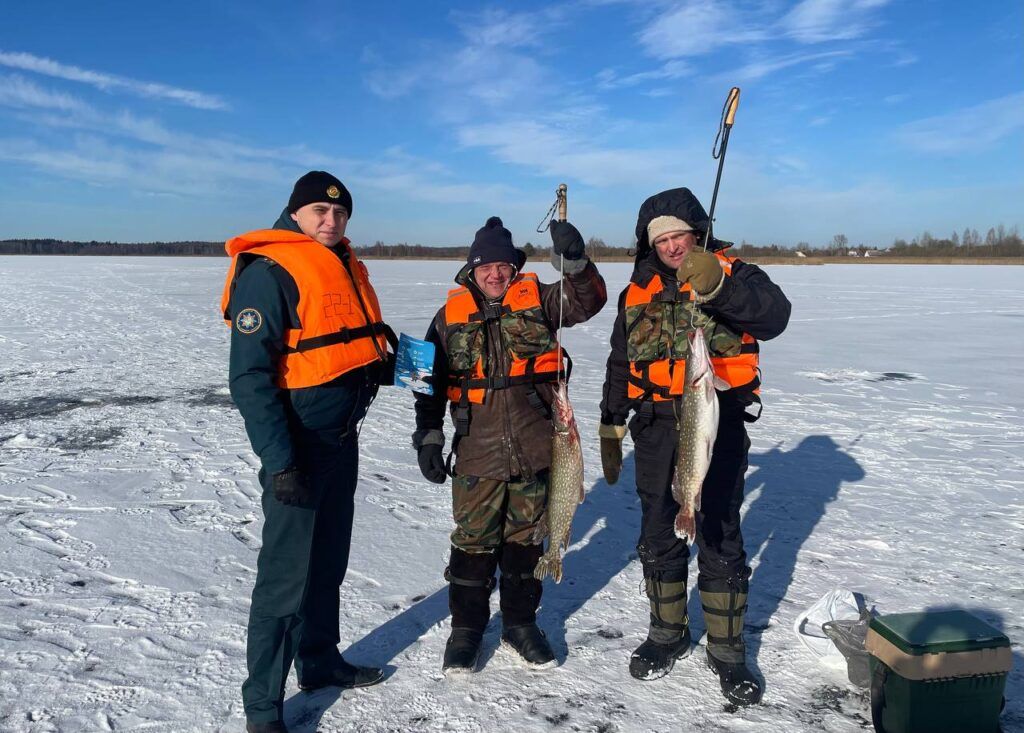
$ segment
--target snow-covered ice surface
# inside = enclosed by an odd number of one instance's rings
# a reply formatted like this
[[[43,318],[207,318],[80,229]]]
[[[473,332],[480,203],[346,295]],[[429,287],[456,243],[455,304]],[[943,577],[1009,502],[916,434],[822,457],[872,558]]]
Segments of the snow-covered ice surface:
[[[499,644],[500,617],[488,628],[481,672],[448,680],[438,670],[449,623],[443,574],[451,522],[449,489],[421,479],[411,447],[412,397],[405,389],[383,389],[362,429],[360,481],[351,568],[342,590],[342,629],[349,659],[387,665],[386,683],[359,691],[299,693],[290,680],[286,720],[295,731],[858,731],[870,728],[867,699],[805,653],[791,629],[795,616],[836,585],[863,592],[882,613],[959,606],[997,626],[1014,641],[1015,668],[1008,681],[1003,730],[1024,730],[1024,493],[1024,293],[1016,267],[846,266],[769,268],[795,304],[789,331],[762,348],[764,416],[754,425],[743,530],[754,571],[747,624],[750,652],[767,683],[763,705],[739,711],[727,708],[698,649],[660,682],[638,683],[627,674],[628,654],[644,637],[647,613],[635,551],[639,514],[630,455],[618,486],[602,480],[595,427],[615,295],[627,281],[627,264],[602,265],[613,296],[604,313],[565,334],[575,361],[572,395],[585,443],[587,499],[578,512],[562,585],[546,584],[540,620],[564,663],[547,673],[523,669]],[[0,725],[3,731],[242,730],[245,624],[261,528],[255,460],[225,388],[228,334],[217,312],[226,259],[4,257],[0,259]],[[396,329],[421,337],[450,284],[457,262],[368,262],[387,318]],[[689,604],[697,639],[704,631],[695,593]],[[554,280],[554,270],[541,263],[541,279]]]

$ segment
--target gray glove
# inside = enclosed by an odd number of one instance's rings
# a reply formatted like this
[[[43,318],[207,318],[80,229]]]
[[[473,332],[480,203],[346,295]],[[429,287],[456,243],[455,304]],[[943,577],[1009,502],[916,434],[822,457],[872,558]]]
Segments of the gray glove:
[[[617,483],[621,471],[622,461],[622,442],[627,428],[623,425],[612,425],[601,423],[599,429],[599,435],[601,443],[601,454],[602,466],[605,479],[611,486]]]

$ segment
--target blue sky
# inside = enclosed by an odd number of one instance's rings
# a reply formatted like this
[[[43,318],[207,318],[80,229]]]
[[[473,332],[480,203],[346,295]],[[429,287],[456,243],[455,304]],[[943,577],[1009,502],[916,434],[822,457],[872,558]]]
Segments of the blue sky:
[[[710,154],[725,94],[733,84],[743,89],[718,201],[717,233],[740,242],[822,245],[841,232],[853,243],[886,246],[896,237],[1024,224],[1024,8],[1019,1],[804,0],[795,2],[577,0],[572,2],[485,4],[284,2],[101,3],[5,3],[0,34],[0,236],[131,241],[219,239],[272,223],[297,177],[309,169],[328,169],[345,181],[355,197],[349,234],[356,243],[408,241],[431,245],[466,244],[489,214],[501,215],[518,243],[545,241],[533,231],[562,180],[569,185],[569,217],[584,233],[617,245],[631,245],[637,209],[646,196],[669,187],[689,186],[708,206],[716,168]]]

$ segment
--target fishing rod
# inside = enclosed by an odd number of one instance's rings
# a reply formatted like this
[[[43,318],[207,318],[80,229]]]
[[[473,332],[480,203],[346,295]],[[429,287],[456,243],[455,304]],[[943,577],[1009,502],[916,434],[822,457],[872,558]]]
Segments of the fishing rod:
[[[709,243],[720,184],[729,137],[733,126],[740,96],[740,88],[732,87],[729,92],[723,108],[721,120],[712,151],[712,158],[718,160],[718,167],[708,217],[708,226],[704,237],[703,248],[706,252]]]

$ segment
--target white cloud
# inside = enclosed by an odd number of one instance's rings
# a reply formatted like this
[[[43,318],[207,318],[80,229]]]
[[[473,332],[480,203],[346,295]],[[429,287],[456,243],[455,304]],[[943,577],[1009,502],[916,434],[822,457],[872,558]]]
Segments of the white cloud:
[[[999,141],[1024,128],[1024,92],[1019,92],[946,114],[927,118],[904,124],[896,133],[897,142],[920,152],[950,154],[971,154],[991,148]]]
[[[125,186],[138,194],[159,193],[175,193],[190,197],[203,196],[223,196],[227,182],[244,182],[248,187],[259,181],[270,182],[284,180],[291,176],[291,168],[268,161],[247,160],[165,148],[133,148],[92,135],[78,135],[59,147],[21,139],[0,139],[0,159],[32,166],[47,173],[97,186]]]
[[[121,91],[141,97],[167,100],[198,109],[219,110],[227,109],[228,105],[225,101],[216,96],[192,90],[178,88],[160,83],[142,81],[85,69],[60,63],[54,60],[20,52],[8,52],[0,50],[0,65],[49,76],[87,84],[103,91]]]
[[[451,13],[465,40],[445,47],[432,44],[419,50],[417,57],[404,64],[387,64],[376,50],[363,50],[363,62],[370,67],[363,78],[371,92],[387,101],[415,95],[433,99],[432,109],[437,118],[453,121],[479,116],[487,111],[504,113],[512,104],[520,109],[536,105],[550,94],[553,72],[540,63],[537,50],[524,51],[525,47],[536,46],[556,27],[562,11],[556,10],[514,14],[497,9],[474,14]]]
[[[140,116],[127,111],[108,112],[14,76],[0,78],[0,104],[27,111],[22,116],[35,132],[52,128],[63,131],[56,139],[0,139],[0,160],[30,166],[47,174],[102,187],[128,187],[134,195],[231,196],[231,192],[292,180],[303,170],[322,168],[343,171],[344,178],[363,188],[372,188],[405,199],[441,204],[467,204],[486,198],[497,201],[514,195],[507,185],[460,181],[449,169],[439,163],[393,148],[368,159],[342,159],[303,147],[263,148],[216,136],[190,134],[170,129],[159,120]]]
[[[803,0],[782,18],[780,25],[785,33],[791,38],[803,43],[816,43],[835,40],[847,40],[863,36],[875,21],[871,12],[886,5],[889,0]]]
[[[757,80],[775,72],[783,69],[825,59],[831,59],[835,60],[852,57],[851,51],[830,51],[826,52],[805,54],[791,54],[769,58],[763,58],[752,61],[742,66],[719,75],[720,79],[740,82]]]
[[[730,3],[718,0],[689,0],[668,13],[660,13],[640,32],[639,41],[649,56],[660,59],[669,59],[706,54],[721,46],[765,40],[770,38],[767,28],[746,24],[741,13]]]
[[[687,62],[675,59],[667,62],[657,69],[620,76],[616,70],[610,68],[602,70],[596,75],[599,86],[603,89],[610,89],[635,86],[650,81],[672,80],[692,75],[694,70]]]
[[[589,138],[585,133],[566,130],[534,119],[461,126],[456,137],[463,146],[487,148],[498,160],[528,168],[534,174],[552,177],[566,177],[584,184],[599,187],[618,187],[636,184],[649,185],[656,180],[669,179],[680,171],[688,157],[680,150],[667,148],[624,148],[604,147]]]
[[[87,107],[84,102],[68,94],[45,89],[18,75],[0,76],[0,105],[18,108],[37,108],[67,111],[82,110]]]
[[[437,161],[410,154],[400,147],[392,147],[377,159],[359,161],[351,160],[347,162],[348,178],[362,188],[370,188],[399,195],[403,198],[440,204],[460,204],[473,203],[482,200],[499,200],[512,196],[513,188],[503,184],[462,183],[456,180],[456,175],[446,166]]]
[[[453,11],[451,15],[453,21],[466,39],[474,46],[510,48],[521,47],[536,47],[542,44],[544,33],[551,30],[552,25],[559,22],[563,14],[561,9],[553,6],[548,9],[535,12],[512,13],[505,10],[492,8],[475,13]]]

